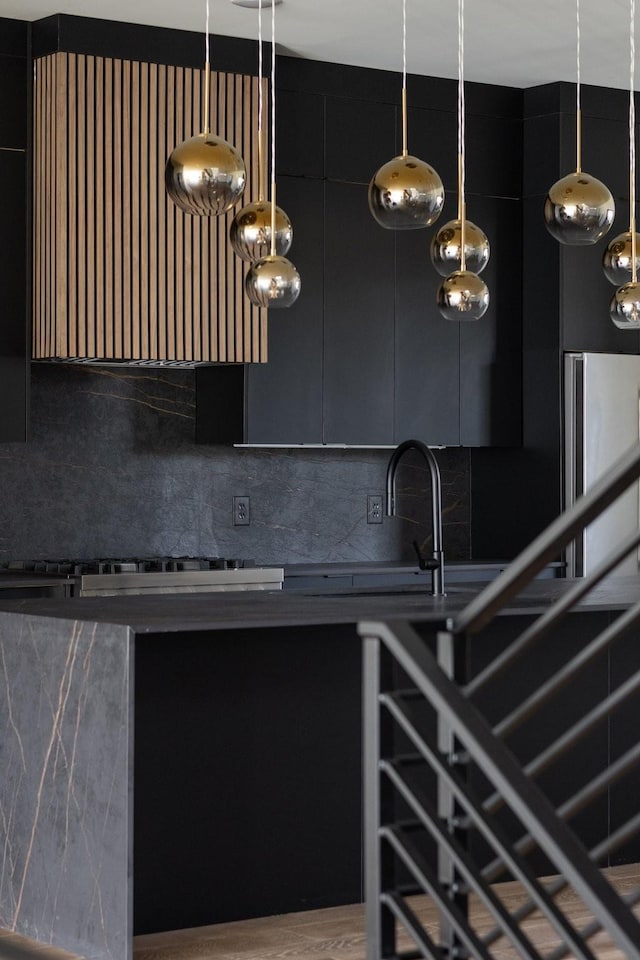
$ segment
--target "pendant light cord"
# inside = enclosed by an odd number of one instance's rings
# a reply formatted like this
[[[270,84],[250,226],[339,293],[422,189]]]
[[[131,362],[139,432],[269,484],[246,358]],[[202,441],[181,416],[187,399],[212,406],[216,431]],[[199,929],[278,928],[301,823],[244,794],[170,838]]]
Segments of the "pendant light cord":
[[[637,267],[636,260],[637,246],[635,206],[636,202],[636,158],[635,135],[635,95],[634,90],[635,82],[635,0],[630,0],[630,87],[629,110],[630,186],[630,227],[632,254],[632,283],[637,283]]]
[[[263,44],[262,21],[262,0],[259,0],[258,5],[258,159],[259,173],[258,198],[261,203],[265,198],[265,183],[266,179],[265,170],[265,161],[266,163],[264,138],[265,134],[264,125],[263,67]]]
[[[580,18],[580,0],[576,0],[576,172],[581,173],[581,129],[582,125],[581,108],[581,41]]]
[[[210,48],[209,25],[209,18],[210,14],[209,7],[209,0],[205,0],[205,64],[203,118],[203,135],[206,136],[210,133],[209,120],[209,114],[210,110],[209,106],[210,96]]]
[[[461,226],[461,242],[460,267],[461,271],[466,271],[466,259],[465,255],[466,235],[465,170],[465,107],[464,84],[464,0],[458,0],[458,216]]]
[[[276,190],[275,167],[276,121],[275,85],[276,81],[275,15],[275,2],[272,2],[271,9],[271,91],[271,247],[270,252],[272,257],[276,255]]]
[[[407,115],[407,47],[406,24],[406,0],[402,0],[402,24],[403,22],[402,39],[403,72],[402,87],[402,156],[407,158],[408,152]]]

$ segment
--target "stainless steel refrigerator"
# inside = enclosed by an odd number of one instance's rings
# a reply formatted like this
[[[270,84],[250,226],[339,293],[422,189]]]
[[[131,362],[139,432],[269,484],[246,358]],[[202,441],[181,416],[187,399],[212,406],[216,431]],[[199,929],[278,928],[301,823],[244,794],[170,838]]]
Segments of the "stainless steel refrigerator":
[[[624,453],[640,438],[640,356],[586,353],[565,354],[565,427],[564,476],[565,508],[583,493]],[[595,564],[606,556],[617,542],[638,526],[640,518],[640,493],[637,482],[595,521],[586,530],[567,551],[567,576],[583,576],[592,571]],[[635,551],[614,570],[614,576],[638,575],[640,568],[640,555]]]

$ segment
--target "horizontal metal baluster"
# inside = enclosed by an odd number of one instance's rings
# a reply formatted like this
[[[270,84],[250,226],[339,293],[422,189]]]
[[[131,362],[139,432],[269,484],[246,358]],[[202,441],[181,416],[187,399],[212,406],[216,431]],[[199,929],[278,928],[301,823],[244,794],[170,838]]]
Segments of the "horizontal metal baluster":
[[[460,613],[452,619],[450,629],[455,633],[476,633],[484,626],[543,569],[546,564],[557,556],[561,550],[640,476],[640,444],[634,444],[612,467],[606,474],[593,484],[585,494],[546,528],[525,550]]]
[[[443,960],[442,949],[436,944],[422,925],[408,908],[402,899],[396,893],[384,892],[380,896],[381,903],[389,909],[403,925],[419,948],[418,956],[422,956],[427,960]]]
[[[575,932],[555,903],[547,894],[544,886],[538,880],[529,866],[511,853],[510,842],[499,827],[491,822],[482,807],[482,803],[456,774],[454,769],[445,762],[439,752],[417,731],[408,714],[410,706],[394,700],[392,694],[381,695],[380,701],[389,711],[438,775],[454,793],[457,801],[464,808],[486,840],[498,853],[514,875],[536,901],[537,906],[555,928],[561,938],[569,941],[577,956],[592,957],[590,951],[582,949],[582,945],[575,940]]]
[[[600,795],[617,780],[623,776],[640,761],[640,743],[638,743],[591,781],[581,790],[559,807],[557,809],[558,816],[565,821],[569,820],[581,810]],[[482,872],[484,879],[488,882],[494,882],[505,870],[504,864],[497,858],[484,868]],[[517,852],[523,856],[529,853],[536,845],[536,840],[526,833],[514,845]]]
[[[597,565],[590,575],[579,580],[529,627],[502,653],[495,658],[481,671],[464,686],[464,693],[469,697],[473,696],[489,681],[498,677],[524,653],[527,649],[548,632],[561,616],[568,611],[585,596],[629,554],[640,544],[640,528],[622,542],[618,548]]]
[[[405,622],[360,626],[370,635],[377,635],[385,645],[415,686],[421,689],[431,704],[469,751],[529,833],[538,835],[540,848],[566,878],[585,904],[629,958],[640,958],[640,925],[603,878],[574,834],[559,821],[550,802],[525,774],[511,753],[494,737],[490,728],[457,687],[443,673],[434,657],[418,634]],[[615,697],[620,703],[632,690],[632,684],[622,685],[604,706],[607,713]],[[640,462],[640,444],[635,453],[635,463]],[[577,726],[580,730],[586,725],[584,721]]]
[[[596,920],[589,924],[580,930],[581,937],[587,941],[600,932],[602,928]],[[621,897],[629,909],[631,909],[640,902],[640,889]],[[546,960],[561,960],[568,955],[568,951],[563,945],[547,955]]]
[[[640,688],[640,671],[638,671],[591,711],[523,768],[524,774],[533,780],[604,719]],[[486,799],[484,806],[489,813],[496,813],[507,801],[502,793],[497,790]]]
[[[589,851],[589,858],[596,863],[636,836],[640,830],[640,812]],[[531,899],[522,904],[512,915],[520,922],[524,920],[539,908]],[[556,896],[569,885],[564,877],[559,877],[544,887],[547,893],[551,898]],[[484,940],[489,945],[503,935],[497,926],[491,931],[485,935]],[[599,923],[597,929],[601,929]]]
[[[407,838],[401,837],[393,827],[381,827],[380,836],[388,841],[398,856],[430,897],[454,929],[457,936],[475,960],[492,960],[491,956],[469,924],[467,919],[455,903],[442,890],[436,876],[420,853]]]
[[[519,926],[513,922],[510,914],[488,884],[484,882],[480,870],[474,866],[470,856],[457,839],[453,833],[449,833],[437,815],[435,808],[419,790],[410,785],[392,763],[384,762],[380,769],[389,777],[398,791],[420,818],[425,828],[439,845],[444,846],[455,861],[457,870],[465,879],[468,885],[476,894],[493,916],[506,937],[511,940],[519,952],[519,956],[533,960],[539,960],[540,954]]]
[[[597,656],[606,650],[610,644],[621,636],[640,620],[640,601],[621,615],[572,659],[557,671],[553,678],[542,686],[515,710],[496,725],[493,729],[495,735],[504,739],[510,734],[540,707],[548,701],[572,679],[576,673],[583,669]]]

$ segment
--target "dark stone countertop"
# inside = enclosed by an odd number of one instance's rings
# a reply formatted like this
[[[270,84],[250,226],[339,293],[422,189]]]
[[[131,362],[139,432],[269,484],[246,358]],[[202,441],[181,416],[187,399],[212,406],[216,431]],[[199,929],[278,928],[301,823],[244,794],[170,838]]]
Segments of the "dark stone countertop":
[[[151,596],[130,596],[101,598],[3,600],[0,594],[0,610],[30,616],[61,618],[74,621],[126,625],[139,634],[313,625],[378,620],[407,620],[415,622],[443,622],[463,609],[487,584],[470,584],[452,586],[446,598],[433,598],[417,587],[382,590],[374,588],[347,588],[317,595],[312,591],[249,591]],[[640,599],[640,577],[610,579],[595,590],[577,609],[590,611],[624,609]],[[548,605],[567,591],[573,581],[566,579],[535,580],[502,611],[504,615],[531,614],[542,612]]]
[[[416,561],[366,561],[362,561],[284,564],[285,576],[289,577],[362,575],[375,574],[420,573]],[[509,565],[510,560],[491,559],[489,560],[475,560],[445,561],[445,572],[460,570],[466,571],[503,570]],[[564,564],[558,561],[548,564],[548,567],[563,568]]]

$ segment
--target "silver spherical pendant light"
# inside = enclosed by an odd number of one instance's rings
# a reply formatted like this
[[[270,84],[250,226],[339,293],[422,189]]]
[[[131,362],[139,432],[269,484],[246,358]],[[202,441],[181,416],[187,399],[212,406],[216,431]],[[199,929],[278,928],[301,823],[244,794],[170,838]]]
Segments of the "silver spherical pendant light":
[[[203,132],[186,140],[174,148],[168,159],[165,170],[165,184],[168,195],[177,206],[186,213],[204,216],[218,216],[227,212],[239,201],[246,185],[246,169],[242,158],[236,148],[222,138],[211,133],[209,129],[210,71],[209,36],[209,0],[205,0],[206,4]]]
[[[610,318],[619,329],[630,330],[640,330],[640,285],[635,278],[621,287],[615,292],[610,305]]]
[[[246,171],[242,158],[236,149],[225,140],[210,133],[202,133],[191,138],[178,145],[169,156],[165,171],[165,185],[170,198],[185,213],[204,216],[218,216],[230,210],[241,197],[246,181]]]
[[[546,226],[550,234],[558,241],[567,245],[589,245],[595,243],[607,234],[613,222],[615,214],[615,203],[609,190],[604,183],[591,175],[587,174],[578,167],[577,171],[562,178],[551,186],[545,200],[544,215]]]
[[[437,298],[438,307],[443,317],[450,320],[465,321],[478,320],[483,316],[489,305],[489,291],[485,282],[474,272],[466,270],[460,270],[453,273],[442,282],[439,288]]]
[[[439,227],[432,238],[430,248],[431,260],[437,272],[446,277],[453,271],[460,269],[461,259],[462,229],[462,219],[455,219],[448,222]],[[481,273],[487,265],[490,255],[490,245],[487,237],[483,230],[467,219],[465,219],[465,258],[467,269],[477,274]]]
[[[544,205],[544,218],[547,229],[556,240],[567,245],[589,245],[595,243],[607,234],[613,222],[615,214],[615,202],[608,187],[595,177],[582,171],[581,150],[582,123],[580,91],[580,0],[576,0],[576,170],[554,183],[549,190]]]
[[[251,263],[267,256],[271,248],[271,204],[263,199],[245,205],[235,216],[230,227],[230,241],[234,251],[243,261]],[[277,205],[275,212],[275,243],[276,253],[280,256],[285,256],[291,247],[293,236],[293,227],[287,214]]]
[[[617,287],[629,282],[632,274],[633,247],[633,233],[629,230],[613,238],[606,247],[603,257],[603,268],[606,278]],[[640,260],[636,252],[636,271],[640,266]]]
[[[406,0],[403,0],[403,71],[402,94],[402,154],[392,159],[379,168],[370,181],[368,195],[369,209],[376,222],[385,229],[401,230],[418,229],[429,226],[437,220],[444,205],[444,189],[441,179],[435,169],[422,160],[408,153],[406,27]]]
[[[368,195],[369,207],[374,218],[382,228],[400,230],[419,229],[433,224],[441,213],[444,203],[444,188],[441,180],[435,169],[418,158],[405,153],[384,164],[376,173],[370,182]]]
[[[263,85],[263,73],[262,8],[268,5],[268,0],[257,0],[258,16],[258,175],[258,200],[248,203],[239,210],[234,217],[230,229],[230,243],[236,255],[245,262],[251,263],[267,256],[271,249],[271,205],[266,199],[266,157]],[[275,216],[275,249],[278,256],[285,256],[290,248],[293,238],[293,227],[288,216],[280,207],[276,207]]]
[[[484,269],[489,258],[489,243],[483,231],[466,219],[465,182],[465,123],[464,70],[464,0],[458,0],[458,215],[456,220],[444,225],[436,234],[431,245],[431,257],[435,267],[444,277],[437,293],[437,305],[442,316],[447,320],[462,321],[472,321],[480,319],[489,307],[490,297],[487,285],[478,275],[479,270]],[[467,262],[467,251],[471,257]]]
[[[296,268],[286,257],[275,254],[270,254],[250,265],[245,280],[245,289],[248,297],[255,306],[266,308],[280,308],[292,306],[301,291],[301,278]]]
[[[269,206],[270,212],[270,248],[269,253],[252,262],[245,278],[245,291],[250,301],[256,306],[270,309],[290,307],[297,299],[301,290],[301,278],[295,266],[283,255],[279,255],[277,249],[276,165],[275,163],[276,123],[275,79],[276,65],[275,18],[275,3],[271,8],[271,193]]]
[[[634,91],[635,57],[635,0],[630,0],[630,79],[628,120],[629,132],[629,176],[630,196],[629,200],[630,214],[629,218],[630,258],[630,279],[617,289],[610,304],[610,316],[613,322],[618,328],[626,330],[640,330],[640,285],[638,281],[638,257],[635,207],[636,201],[636,159],[635,136],[635,95]]]

